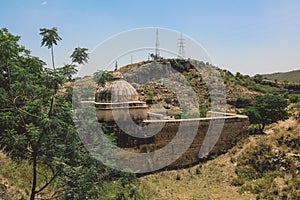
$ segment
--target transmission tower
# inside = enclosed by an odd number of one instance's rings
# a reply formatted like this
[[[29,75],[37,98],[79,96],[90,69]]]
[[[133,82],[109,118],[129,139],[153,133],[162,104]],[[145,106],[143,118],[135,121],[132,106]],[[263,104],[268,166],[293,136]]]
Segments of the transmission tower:
[[[114,71],[117,71],[118,69],[118,64],[116,60],[115,64],[115,68]]]
[[[156,44],[155,55],[155,59],[158,59],[160,57],[159,46],[159,33],[157,28],[156,31]]]
[[[184,59],[185,57],[185,49],[184,51],[185,43],[185,38],[184,40],[183,36],[181,32],[180,37],[178,40],[179,42],[178,41],[179,47],[178,58]]]

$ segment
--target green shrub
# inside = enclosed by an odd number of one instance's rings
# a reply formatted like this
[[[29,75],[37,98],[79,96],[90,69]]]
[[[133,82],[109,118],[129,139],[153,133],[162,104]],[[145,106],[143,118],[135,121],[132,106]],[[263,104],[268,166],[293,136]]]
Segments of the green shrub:
[[[206,117],[206,114],[209,110],[209,105],[207,104],[202,104],[200,105],[199,106],[199,111],[200,117],[204,117],[202,118]]]
[[[290,103],[295,103],[299,102],[300,98],[300,95],[295,95],[297,94],[293,95],[290,95],[289,98]]]
[[[129,193],[129,197],[134,198],[136,200],[143,198],[142,197],[138,191],[135,185],[131,185],[128,190],[129,190],[128,193]]]
[[[252,166],[247,165],[245,166],[238,166],[236,170],[236,172],[239,176],[240,177],[244,178],[248,180],[253,180],[259,177],[259,174],[257,172]]]
[[[168,98],[165,98],[164,102],[165,100],[165,103],[170,104],[172,102],[170,98],[166,97]]]
[[[238,177],[236,177],[232,179],[231,184],[233,186],[242,186],[245,182],[242,178]]]
[[[252,100],[248,98],[243,98],[245,97],[238,96],[236,100],[236,105],[234,105],[238,108],[245,108],[246,106],[250,106],[252,104]]]
[[[173,116],[175,117],[173,118],[177,119],[181,119],[181,114],[177,114]]]
[[[298,135],[296,132],[294,136],[291,132],[290,134],[280,134],[275,136],[270,139],[262,138],[254,145],[250,146],[237,156],[237,165],[236,172],[238,177],[231,180],[231,185],[236,186],[241,186],[238,190],[239,193],[250,192],[256,195],[256,199],[299,199],[300,195],[300,179],[295,162],[292,158],[286,155],[286,152],[291,152],[291,149],[296,148],[293,141]],[[287,148],[285,143],[290,143],[290,149]],[[276,152],[274,149],[274,142],[277,143]],[[280,183],[280,186],[277,184]]]
[[[147,91],[147,94],[149,98],[153,98],[154,94],[153,91]]]
[[[201,165],[198,167],[197,167],[195,172],[197,176],[198,175],[201,174]]]

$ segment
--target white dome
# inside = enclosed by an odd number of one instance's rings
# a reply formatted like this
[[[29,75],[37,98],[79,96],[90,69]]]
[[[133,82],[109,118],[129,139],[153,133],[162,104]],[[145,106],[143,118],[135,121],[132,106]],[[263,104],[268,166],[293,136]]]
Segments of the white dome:
[[[126,81],[121,79],[117,79],[110,83],[109,83],[99,91],[96,95],[96,102],[103,103],[119,103],[126,102],[139,101],[139,96],[137,92],[133,86]]]

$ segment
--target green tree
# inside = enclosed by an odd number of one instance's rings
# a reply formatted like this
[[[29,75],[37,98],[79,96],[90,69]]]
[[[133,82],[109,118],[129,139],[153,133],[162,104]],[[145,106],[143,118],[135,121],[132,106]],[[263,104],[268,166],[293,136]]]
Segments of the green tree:
[[[250,123],[259,125],[259,129],[262,133],[266,125],[276,122],[280,120],[284,120],[288,118],[288,113],[286,109],[288,105],[287,100],[282,97],[278,95],[266,95],[262,96],[258,96],[255,100],[255,102],[254,106],[251,106],[245,109],[244,114],[248,115],[250,122]]]
[[[49,107],[47,97],[51,97],[51,88],[57,84],[53,84],[53,77],[49,74],[45,74],[43,67],[45,63],[37,58],[30,56],[28,52],[24,55],[26,51],[17,44],[19,37],[13,36],[6,30],[1,30],[1,45],[7,43],[11,44],[10,53],[6,54],[2,51],[0,52],[2,57],[0,66],[3,66],[2,61],[6,61],[6,67],[1,73],[2,80],[4,87],[1,87],[1,111],[0,119],[1,135],[1,146],[7,151],[9,151],[12,156],[30,160],[33,165],[31,199],[34,199],[35,194],[43,190],[44,186],[36,190],[37,180],[37,165],[39,156],[46,156],[49,152],[45,151],[44,141],[45,139],[46,145],[50,145],[45,138],[49,138],[52,134],[46,133],[51,131],[51,126],[59,120],[50,119],[47,114]],[[58,173],[54,172],[53,175],[45,185],[49,185]],[[44,163],[45,165],[49,164],[50,160],[45,158]],[[9,71],[9,78],[5,78],[5,74]]]
[[[45,46],[49,49],[51,49],[51,54],[53,69],[55,69],[54,56],[54,50],[53,46],[58,44],[56,43],[61,40],[63,39],[58,35],[57,28],[55,27],[51,28],[53,29],[41,28],[40,30],[40,34],[42,37],[42,39],[41,46]]]
[[[251,107],[247,107],[244,111],[243,114],[247,115],[249,118],[251,124],[260,124],[262,119],[261,118],[260,114],[257,109],[257,108],[253,106],[249,106]]]
[[[290,103],[298,103],[296,102],[300,101],[300,95],[294,94],[292,95],[290,95],[289,98]]]
[[[261,83],[263,79],[263,76],[259,74],[256,74],[253,78],[253,80],[257,83]]]
[[[88,62],[89,57],[87,51],[89,50],[86,48],[76,47],[72,54],[71,55],[72,63],[74,63],[83,64]]]
[[[31,56],[29,51],[18,44],[20,37],[10,34],[7,29],[0,29],[0,147],[10,158],[19,160],[23,159],[32,165],[32,180],[27,184],[31,186],[30,195],[30,200],[34,200],[38,195],[42,197],[45,190],[49,185],[54,185],[57,190],[53,195],[52,199],[68,199],[72,200],[91,199],[98,199],[103,196],[100,191],[104,181],[116,180],[121,178],[122,174],[106,167],[99,161],[92,157],[84,147],[77,133],[73,118],[75,112],[75,118],[79,115],[84,115],[85,112],[81,113],[79,109],[72,113],[72,97],[77,98],[73,93],[73,88],[67,84],[73,72],[69,70],[64,69],[65,67],[55,69],[45,68],[45,63],[36,57]],[[85,130],[90,133],[94,133],[94,128],[98,128],[98,122],[93,120],[94,114],[94,108],[91,108],[91,115],[84,117],[87,121],[81,122]],[[100,152],[104,149],[96,145]],[[55,95],[55,108],[53,105]]]
[[[113,77],[112,72],[107,71],[103,71],[101,70],[94,73],[94,81],[103,87],[105,84],[105,83],[113,80]]]
[[[44,68],[45,63],[37,58],[30,55],[30,52],[18,44],[20,37],[10,34],[7,29],[1,29],[0,34],[0,126],[0,147],[4,149],[13,159],[27,159],[32,166],[32,175],[30,199],[32,200],[59,177],[60,189],[56,194],[58,198],[65,199],[97,199],[99,196],[98,190],[101,185],[101,180],[97,170],[103,168],[103,165],[89,156],[79,140],[71,115],[71,100],[72,88],[66,86],[67,80],[64,75],[60,73],[62,69],[53,70],[48,68]],[[56,108],[52,107],[52,102],[54,94],[56,97]],[[43,166],[43,169],[49,171],[49,174],[39,170],[39,166]],[[92,182],[88,187],[84,187],[85,182]],[[72,185],[71,183],[76,181],[81,185]],[[43,177],[47,175],[46,181]],[[67,198],[68,195],[73,197]]]
[[[63,75],[67,80],[71,81],[74,74],[76,74],[78,70],[77,70],[76,66],[77,67],[76,65],[72,64],[66,64],[61,68],[59,69],[59,73]]]
[[[72,80],[72,76],[78,72],[77,68],[77,64],[76,66],[75,63],[80,64],[84,64],[88,62],[88,58],[89,58],[87,51],[89,50],[86,48],[76,47],[70,57],[72,61],[71,64],[66,64],[61,68],[60,69],[60,74],[61,74],[67,79],[70,81]]]

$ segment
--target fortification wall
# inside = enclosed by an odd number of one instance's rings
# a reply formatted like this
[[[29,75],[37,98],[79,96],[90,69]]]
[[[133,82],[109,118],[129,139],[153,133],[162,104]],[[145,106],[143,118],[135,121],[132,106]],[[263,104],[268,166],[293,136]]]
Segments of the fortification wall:
[[[225,114],[227,116],[203,118],[175,120],[151,120],[142,122],[138,125],[145,126],[153,123],[157,127],[162,126],[163,128],[158,133],[151,137],[147,138],[139,138],[133,137],[125,133],[116,126],[115,125],[115,130],[118,134],[118,146],[130,151],[142,153],[146,153],[158,150],[164,147],[170,143],[172,139],[174,139],[179,129],[179,125],[185,131],[184,133],[185,137],[194,137],[192,144],[189,147],[182,155],[176,155],[176,151],[170,151],[168,159],[179,157],[175,162],[172,163],[167,167],[172,168],[181,167],[193,164],[199,161],[199,151],[205,138],[213,140],[216,139],[217,141],[210,154],[218,154],[226,151],[236,143],[239,138],[248,132],[249,120],[247,116],[239,115],[231,115]],[[212,131],[210,135],[206,135],[211,121],[215,125],[221,124],[222,120],[224,120],[224,126],[219,137],[217,134]],[[179,148],[184,145],[185,139],[176,140],[171,149]],[[193,132],[196,127],[196,137]],[[136,163],[141,165],[145,165],[145,163]],[[131,131],[138,131],[133,128]]]

